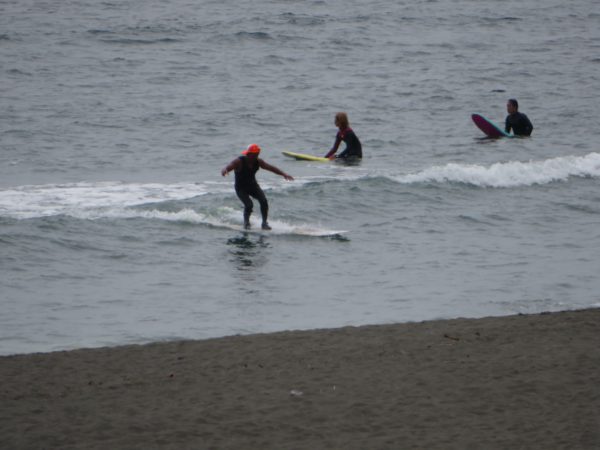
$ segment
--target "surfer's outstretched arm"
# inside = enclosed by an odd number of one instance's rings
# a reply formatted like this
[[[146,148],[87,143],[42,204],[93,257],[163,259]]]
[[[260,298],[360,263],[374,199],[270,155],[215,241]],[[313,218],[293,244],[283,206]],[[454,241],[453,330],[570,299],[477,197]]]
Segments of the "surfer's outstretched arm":
[[[229,172],[238,168],[240,163],[240,160],[237,158],[234,160],[224,168],[223,168],[221,172],[222,176],[226,176]]]
[[[293,181],[293,177],[274,166],[267,163],[263,160],[259,158],[259,163],[260,167],[266,170],[270,171],[283,177],[287,180],[289,181]]]

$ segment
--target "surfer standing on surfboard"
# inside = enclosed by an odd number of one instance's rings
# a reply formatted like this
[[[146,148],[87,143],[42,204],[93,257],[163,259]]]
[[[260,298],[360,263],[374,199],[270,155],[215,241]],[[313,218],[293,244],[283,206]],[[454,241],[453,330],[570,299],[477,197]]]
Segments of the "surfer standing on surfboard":
[[[333,146],[329,152],[324,156],[327,158],[332,159],[336,157],[335,155],[341,142],[341,141],[345,141],[346,147],[336,158],[345,158],[346,160],[357,159],[362,159],[362,146],[360,141],[349,125],[347,114],[343,112],[338,112],[335,116],[335,124],[339,129]]]
[[[235,159],[222,170],[222,176],[226,176],[231,170],[235,171],[235,190],[237,195],[244,205],[244,229],[250,229],[250,218],[253,208],[253,203],[250,197],[252,196],[259,201],[262,215],[262,230],[271,230],[271,228],[268,223],[268,203],[265,195],[258,183],[255,176],[257,171],[261,168],[282,176],[288,181],[292,181],[293,177],[282,171],[278,168],[267,163],[262,159],[258,157],[261,150],[257,144],[250,144],[246,150],[242,152],[242,156]]]
[[[516,99],[509,99],[507,103],[507,109],[508,115],[505,122],[505,130],[508,134],[512,129],[515,136],[530,136],[532,132],[533,128],[532,124],[526,115],[518,111],[518,103]]]

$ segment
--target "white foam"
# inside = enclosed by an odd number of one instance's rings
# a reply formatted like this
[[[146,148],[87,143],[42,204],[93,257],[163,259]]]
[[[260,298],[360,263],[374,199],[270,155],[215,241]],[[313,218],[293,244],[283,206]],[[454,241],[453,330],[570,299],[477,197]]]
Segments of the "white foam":
[[[185,208],[178,211],[167,211],[150,207],[154,203],[159,203],[171,200],[183,200],[211,193],[232,191],[230,184],[208,183],[204,185],[192,183],[162,184],[157,183],[137,184],[103,182],[101,183],[77,183],[57,185],[24,186],[0,191],[0,215],[18,220],[61,215],[87,220],[112,219],[132,219],[137,218],[204,225],[238,230],[242,230],[242,219],[241,210],[225,207],[221,208],[213,214],[199,212],[190,208]],[[330,230],[317,225],[304,224],[296,225],[272,219],[270,234],[293,234],[313,236],[327,236],[345,233],[345,231]],[[258,218],[253,217],[253,231],[260,231],[260,222]],[[135,208],[143,204],[144,208]]]
[[[142,184],[136,183],[102,182],[100,183],[75,183],[55,185],[28,185],[0,191],[0,215],[18,219],[24,219],[57,215],[62,214],[80,217],[87,215],[92,216],[100,211],[113,208],[121,209],[133,206],[151,203],[158,203],[171,200],[182,200],[209,193],[206,185],[191,183],[182,183],[170,184],[150,183]]]
[[[600,153],[593,152],[583,156],[570,156],[553,158],[540,161],[495,163],[489,166],[450,163],[442,166],[435,166],[413,174],[391,177],[396,181],[402,183],[435,182],[447,182],[468,183],[476,186],[505,188],[506,187],[529,186],[539,184],[545,184],[557,181],[564,181],[573,176],[582,177],[600,177]]]
[[[271,234],[287,235],[320,236],[332,236],[347,233],[347,230],[333,230],[322,227],[324,226],[313,224],[293,224],[279,220],[268,220],[272,229],[265,232]],[[224,227],[242,231],[241,215],[241,211],[232,209],[224,206],[221,210],[222,219],[212,219],[211,225],[219,227]],[[251,217],[251,232],[262,232],[260,218]]]
[[[223,228],[239,231],[244,231],[242,224],[242,214],[241,210],[226,207],[222,207],[213,214],[205,214],[188,208],[173,212],[154,209],[114,208],[84,212],[79,212],[72,215],[78,218],[95,220],[104,218],[119,219],[126,219],[139,218],[172,222],[179,222]],[[269,220],[272,230],[266,231],[261,230],[261,222],[259,217],[252,217],[250,232],[255,232],[282,235],[329,236],[343,234],[347,232],[343,230],[330,230],[319,225],[307,224],[292,224],[278,220]]]

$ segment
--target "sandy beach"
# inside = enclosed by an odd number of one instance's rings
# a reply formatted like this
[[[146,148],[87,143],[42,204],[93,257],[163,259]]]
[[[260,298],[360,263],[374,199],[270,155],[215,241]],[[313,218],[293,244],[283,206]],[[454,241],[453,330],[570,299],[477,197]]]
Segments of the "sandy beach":
[[[0,449],[445,449],[600,449],[600,309],[567,312],[345,328],[230,337],[200,341],[187,341],[1,357]]]

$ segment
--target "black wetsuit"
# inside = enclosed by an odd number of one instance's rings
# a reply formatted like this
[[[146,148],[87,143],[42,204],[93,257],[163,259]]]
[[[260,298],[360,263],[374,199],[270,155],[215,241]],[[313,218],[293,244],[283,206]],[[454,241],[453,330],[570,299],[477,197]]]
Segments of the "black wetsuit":
[[[255,177],[256,173],[259,169],[259,164],[257,159],[254,167],[249,167],[247,157],[245,156],[240,156],[241,164],[241,169],[235,172],[235,190],[237,195],[244,205],[244,225],[249,224],[249,219],[253,209],[253,203],[250,197],[251,196],[258,200],[260,204],[263,223],[267,221],[268,211],[268,203],[265,195],[258,183]]]
[[[334,145],[331,150],[327,155],[330,156],[336,152],[341,142],[341,141],[345,141],[346,147],[338,156],[338,158],[355,158],[359,159],[362,158],[362,146],[360,141],[356,135],[351,128],[347,128],[346,130],[342,131],[338,131]]]
[[[525,136],[530,136],[533,129],[532,124],[526,115],[520,112],[516,112],[507,116],[505,123],[505,130],[508,134],[512,128],[514,135]]]

